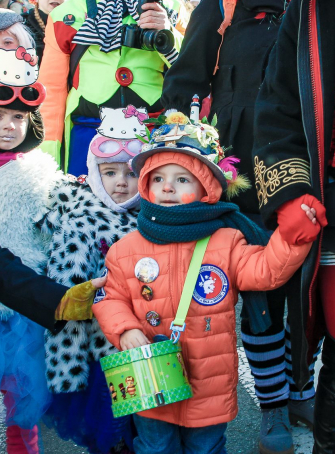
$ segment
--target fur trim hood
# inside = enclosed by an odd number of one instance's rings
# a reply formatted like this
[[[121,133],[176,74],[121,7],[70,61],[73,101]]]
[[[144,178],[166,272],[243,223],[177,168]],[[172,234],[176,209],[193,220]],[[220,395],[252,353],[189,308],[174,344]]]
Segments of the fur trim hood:
[[[148,180],[150,172],[156,168],[162,166],[169,164],[177,164],[185,168],[195,176],[200,182],[206,191],[206,195],[201,200],[201,202],[206,202],[210,204],[217,203],[220,199],[223,190],[220,182],[216,179],[208,166],[201,161],[183,153],[164,152],[158,153],[151,156],[146,160],[144,166],[142,167],[139,179],[139,192],[144,199],[149,201],[149,197]]]

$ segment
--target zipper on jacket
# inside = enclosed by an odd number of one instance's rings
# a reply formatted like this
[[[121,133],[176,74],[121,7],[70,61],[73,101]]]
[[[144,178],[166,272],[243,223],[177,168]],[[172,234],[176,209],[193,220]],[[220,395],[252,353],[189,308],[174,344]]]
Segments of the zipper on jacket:
[[[324,203],[324,192],[323,188],[324,178],[324,120],[323,97],[321,77],[320,54],[319,56],[317,21],[316,0],[310,0],[309,9],[309,46],[310,56],[311,78],[314,108],[316,130],[319,165],[319,174],[320,184],[321,202]],[[312,289],[315,282],[319,266],[318,264],[321,253],[321,249],[323,230],[321,230],[318,248],[317,265],[316,265],[309,289],[309,314],[311,317],[312,299]]]

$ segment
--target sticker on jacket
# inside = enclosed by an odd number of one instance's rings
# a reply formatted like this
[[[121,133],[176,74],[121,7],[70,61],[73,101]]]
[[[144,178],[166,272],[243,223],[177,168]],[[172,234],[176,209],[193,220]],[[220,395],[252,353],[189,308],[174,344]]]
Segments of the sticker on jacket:
[[[215,305],[222,301],[228,293],[229,287],[229,283],[228,279],[226,275],[221,269],[214,265],[208,264],[203,264],[200,269],[199,275],[197,280],[193,294],[193,299],[199,304],[208,306]]]
[[[98,303],[105,298],[106,294],[106,293],[103,286],[101,288],[97,290],[93,303],[93,304],[97,304]],[[108,269],[105,267],[101,276],[102,277],[103,277],[107,276],[108,272]]]

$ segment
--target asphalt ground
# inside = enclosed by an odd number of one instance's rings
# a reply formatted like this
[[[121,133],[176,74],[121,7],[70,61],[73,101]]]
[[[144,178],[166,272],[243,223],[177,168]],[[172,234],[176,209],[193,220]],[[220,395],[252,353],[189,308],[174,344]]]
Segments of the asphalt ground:
[[[240,453],[247,454],[258,454],[258,436],[260,425],[260,411],[252,398],[242,385],[238,384],[239,406],[239,412],[238,416],[233,422],[228,425],[227,438],[227,449],[229,454],[236,454]],[[43,444],[43,450],[44,454],[85,454],[89,453],[85,449],[78,446],[71,442],[66,442],[60,439],[54,431],[49,429],[42,424],[41,429]],[[0,454],[7,454],[5,439],[5,425],[2,421],[0,424]]]

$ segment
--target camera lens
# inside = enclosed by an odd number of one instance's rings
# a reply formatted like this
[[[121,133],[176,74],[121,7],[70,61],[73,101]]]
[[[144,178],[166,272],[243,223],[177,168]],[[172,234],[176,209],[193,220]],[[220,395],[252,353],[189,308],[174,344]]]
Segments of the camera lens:
[[[174,37],[171,31],[167,30],[144,30],[141,35],[141,48],[144,50],[153,51],[155,50],[163,54],[167,54],[173,49],[174,43]]]
[[[153,51],[155,50],[154,43],[154,36],[156,32],[156,30],[152,30],[151,29],[147,30],[143,30],[141,34],[141,49],[149,51]]]
[[[163,51],[167,50],[166,49],[168,45],[168,37],[164,34],[157,34],[155,41],[155,45],[156,49],[160,49],[159,52],[161,52],[168,53]]]
[[[161,30],[156,32],[154,39],[154,46],[155,50],[163,54],[167,54],[168,53],[173,49],[174,43],[174,38],[173,33],[169,30]]]

